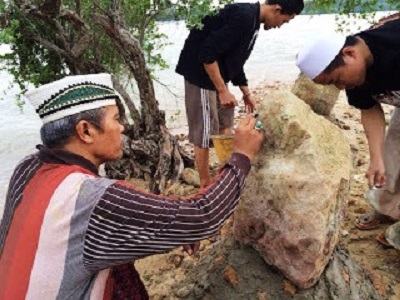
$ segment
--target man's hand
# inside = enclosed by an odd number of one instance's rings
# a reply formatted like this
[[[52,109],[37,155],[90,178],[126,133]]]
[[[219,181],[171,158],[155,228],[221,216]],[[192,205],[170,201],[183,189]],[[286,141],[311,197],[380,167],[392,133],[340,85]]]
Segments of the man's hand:
[[[235,131],[233,152],[240,153],[247,156],[251,161],[259,151],[263,138],[263,130],[256,130],[255,128],[256,118],[252,117],[252,116],[248,114],[242,119],[241,119]]]
[[[247,113],[252,113],[257,109],[258,105],[253,96],[251,95],[253,94],[246,94],[248,95],[244,95],[243,98],[245,106],[245,109]]]
[[[218,92],[218,95],[220,103],[223,108],[230,108],[234,107],[238,105],[238,103],[234,95],[231,93],[230,92],[228,88],[226,88],[222,91]]]
[[[368,180],[368,183],[370,187],[374,186],[378,188],[379,188],[383,187],[386,183],[385,168],[384,163],[382,158],[371,161],[368,169],[365,175],[365,176]]]

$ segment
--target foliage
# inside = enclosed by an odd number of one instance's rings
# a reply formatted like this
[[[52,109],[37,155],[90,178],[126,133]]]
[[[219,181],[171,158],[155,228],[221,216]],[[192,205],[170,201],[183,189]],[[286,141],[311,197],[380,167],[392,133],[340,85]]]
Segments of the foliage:
[[[6,1],[0,0],[0,9],[2,29],[0,33],[0,43],[11,45],[12,52],[1,55],[2,63],[1,68],[6,70],[14,76],[15,80],[23,92],[27,82],[37,85],[54,80],[74,71],[70,69],[68,64],[55,52],[46,47],[41,43],[27,38],[33,35],[39,35],[41,39],[59,44],[59,37],[39,19],[30,17],[16,7],[15,0]],[[201,27],[201,20],[204,15],[216,12],[218,8],[233,0],[124,0],[123,8],[126,25],[130,31],[137,39],[144,53],[148,67],[154,74],[155,70],[168,67],[162,56],[162,49],[167,43],[165,36],[159,29],[157,20],[184,20],[189,28],[196,26]],[[105,34],[102,28],[95,24],[92,18],[94,13],[108,14],[111,0],[63,0],[63,8],[71,10],[80,16],[89,27],[90,43],[83,55],[84,60],[96,62],[103,66],[105,70],[121,76],[130,76],[122,58],[116,50],[115,46]],[[306,13],[337,12],[341,14],[352,14],[357,11],[363,12],[360,17],[366,18],[368,12],[384,9],[400,9],[400,0],[314,0],[306,2]],[[62,20],[58,20],[65,31],[69,34],[68,39],[74,43],[78,41],[79,35],[71,24]],[[40,7],[51,0],[32,0],[30,2]],[[341,24],[345,24],[345,18]]]
[[[327,13],[348,14],[359,13],[364,14],[379,11],[400,10],[400,2],[397,0],[312,0],[310,1],[306,1],[305,4],[304,14],[322,14]]]
[[[27,38],[34,34],[38,35],[44,40],[58,44],[57,37],[52,30],[46,27],[40,20],[29,17],[16,6],[14,0],[0,2],[0,15],[6,20],[0,33],[0,43],[11,45],[12,52],[0,56],[3,62],[1,68],[6,70],[14,76],[15,80],[23,92],[27,83],[32,83],[36,86],[43,83],[58,79],[68,73],[74,73],[57,53],[50,50],[41,43]],[[168,67],[161,54],[163,47],[167,45],[166,36],[160,32],[157,19],[185,20],[190,27],[200,24],[201,17],[214,11],[222,4],[231,0],[223,0],[217,3],[212,0],[180,0],[173,2],[169,0],[125,0],[123,9],[126,25],[139,43],[144,53],[148,68],[153,72],[157,69],[163,69]],[[98,62],[109,72],[123,76],[130,76],[122,58],[115,49],[113,44],[100,27],[93,22],[92,17],[94,13],[108,14],[111,0],[93,0],[87,1],[63,0],[63,8],[71,10],[79,15],[89,27],[91,43],[84,53],[84,59]],[[79,35],[68,22],[58,21],[69,34],[69,38],[73,43],[78,41]],[[39,7],[47,2],[43,0],[34,0],[30,2]]]
[[[313,0],[305,2],[304,14],[316,14],[335,13],[336,22],[339,31],[345,31],[351,27],[355,19],[361,19],[365,20],[369,23],[372,24],[376,22],[375,16],[377,11],[383,11],[400,10],[400,1],[396,0]]]
[[[8,27],[3,30],[0,35],[1,42],[11,45],[11,51],[0,56],[4,64],[2,68],[7,70],[14,77],[15,81],[19,86],[23,93],[27,82],[33,83],[36,86],[44,82],[47,82],[64,76],[66,71],[62,61],[58,56],[52,55],[52,53],[41,45],[25,41],[24,35],[29,35],[35,32],[39,31],[42,35],[49,36],[53,34],[47,27],[40,23],[34,24],[28,19],[19,16],[19,10],[10,10],[10,15],[16,16],[10,20]]]

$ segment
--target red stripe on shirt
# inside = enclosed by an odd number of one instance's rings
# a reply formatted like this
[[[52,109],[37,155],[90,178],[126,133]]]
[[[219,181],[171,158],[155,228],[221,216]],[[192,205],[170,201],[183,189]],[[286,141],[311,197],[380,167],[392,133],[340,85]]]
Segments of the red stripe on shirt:
[[[76,172],[92,174],[85,169],[75,166],[65,166],[45,164],[37,171],[35,175],[25,188],[22,201],[16,209],[7,236],[3,252],[0,261],[0,299],[14,299],[12,300],[24,299],[28,289],[31,271],[33,266],[38,245],[41,228],[47,207],[54,192],[63,180],[70,174]],[[51,257],[48,262],[51,263]]]

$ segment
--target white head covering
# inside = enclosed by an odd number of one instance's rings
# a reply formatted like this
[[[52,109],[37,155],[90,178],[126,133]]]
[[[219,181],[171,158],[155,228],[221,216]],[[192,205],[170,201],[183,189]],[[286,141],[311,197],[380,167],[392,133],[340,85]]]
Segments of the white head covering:
[[[345,43],[346,37],[339,34],[335,32],[327,32],[323,33],[319,33],[314,35],[308,39],[300,50],[297,56],[296,64],[299,68],[305,75],[311,79],[313,79],[323,72],[334,59],[343,47]]]
[[[116,104],[116,99],[121,97],[114,89],[112,83],[111,74],[102,74],[79,75],[73,76],[68,76],[60,80],[49,83],[27,92],[25,95],[29,101],[34,107],[42,120],[44,124],[71,115],[84,111]]]

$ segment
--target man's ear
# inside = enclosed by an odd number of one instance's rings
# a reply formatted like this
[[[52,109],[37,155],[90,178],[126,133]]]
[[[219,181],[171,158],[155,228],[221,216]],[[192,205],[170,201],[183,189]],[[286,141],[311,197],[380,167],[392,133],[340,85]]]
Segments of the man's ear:
[[[77,137],[80,140],[85,143],[90,144],[94,142],[94,137],[96,133],[94,126],[87,121],[86,120],[82,120],[78,122],[75,128]]]
[[[357,52],[355,48],[356,47],[348,46],[347,46],[342,49],[342,53],[344,57],[356,58],[357,54]]]
[[[282,9],[281,5],[277,4],[275,4],[273,10],[274,14],[278,15],[282,14]]]

